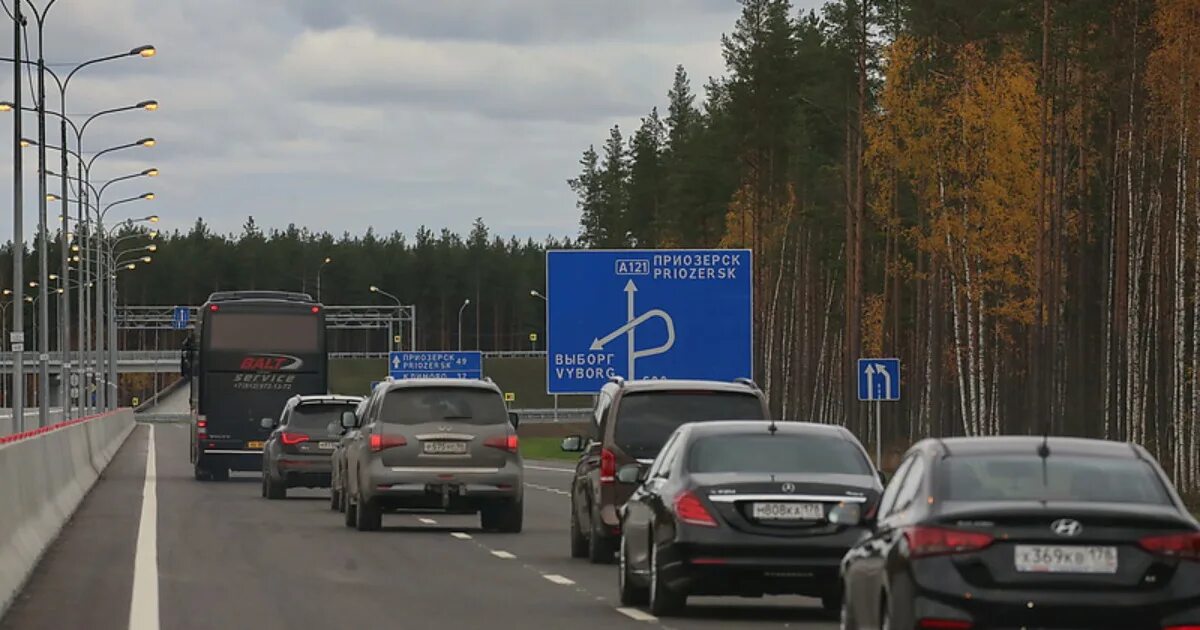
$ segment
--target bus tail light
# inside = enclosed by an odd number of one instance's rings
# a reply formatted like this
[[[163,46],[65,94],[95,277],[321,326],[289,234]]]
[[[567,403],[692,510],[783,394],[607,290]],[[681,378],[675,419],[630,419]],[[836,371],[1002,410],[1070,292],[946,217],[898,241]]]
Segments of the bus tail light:
[[[207,421],[205,416],[199,416],[196,423],[196,434],[197,438],[202,440],[207,438]]]

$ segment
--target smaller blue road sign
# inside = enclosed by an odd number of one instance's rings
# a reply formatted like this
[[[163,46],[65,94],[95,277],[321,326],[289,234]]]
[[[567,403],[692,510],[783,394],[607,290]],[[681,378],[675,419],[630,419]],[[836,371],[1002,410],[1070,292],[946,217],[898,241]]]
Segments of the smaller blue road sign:
[[[394,351],[389,353],[388,364],[389,375],[395,379],[430,378],[451,378],[474,379],[482,378],[482,354],[478,351]]]
[[[860,358],[857,363],[858,370],[858,400],[863,401],[899,401],[901,396],[900,367],[900,360],[896,358]]]
[[[172,319],[172,328],[177,330],[186,329],[190,322],[190,308],[186,306],[177,306],[173,308]]]

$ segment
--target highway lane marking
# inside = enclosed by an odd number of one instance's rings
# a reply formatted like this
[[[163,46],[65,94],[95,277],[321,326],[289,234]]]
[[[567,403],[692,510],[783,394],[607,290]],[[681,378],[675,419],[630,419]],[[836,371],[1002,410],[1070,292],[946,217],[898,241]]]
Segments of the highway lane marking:
[[[506,559],[515,559],[516,557],[515,555],[509,552],[500,550],[492,550],[491,554],[499,558]]]
[[[561,585],[574,585],[576,582],[564,576],[555,574],[543,574],[542,577],[550,582]]]
[[[148,446],[141,512],[137,537],[129,623],[130,630],[158,630],[160,626],[157,533],[156,462],[155,447],[155,427],[148,424]]]
[[[539,484],[525,483],[526,486],[535,489],[565,496],[569,496],[569,493],[567,491],[540,485]]]
[[[560,468],[554,467],[549,467],[526,464],[524,467],[525,469],[542,471],[546,471],[568,473],[574,473],[575,469]]]
[[[469,540],[473,537],[463,532],[452,532],[450,535],[455,538],[462,540]]]
[[[425,518],[418,518],[419,522],[429,525],[433,525],[437,524],[437,521],[433,519]]]
[[[623,607],[619,607],[614,610],[636,621],[658,621],[657,617],[636,608]]]

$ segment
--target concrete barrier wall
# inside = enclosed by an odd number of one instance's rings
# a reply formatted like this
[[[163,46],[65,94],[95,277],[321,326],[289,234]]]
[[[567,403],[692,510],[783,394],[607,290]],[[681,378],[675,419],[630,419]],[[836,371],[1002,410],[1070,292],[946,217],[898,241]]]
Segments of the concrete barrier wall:
[[[102,415],[68,421],[41,430],[0,438],[0,619],[11,603],[45,551],[61,530],[133,428],[134,420],[132,410],[123,409]]]

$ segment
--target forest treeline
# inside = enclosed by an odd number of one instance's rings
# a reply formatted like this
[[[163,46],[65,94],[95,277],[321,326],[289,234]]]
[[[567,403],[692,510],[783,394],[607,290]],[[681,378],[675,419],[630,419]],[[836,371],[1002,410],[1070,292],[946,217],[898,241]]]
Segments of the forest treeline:
[[[458,311],[467,298],[472,301],[463,311],[463,349],[531,350],[530,333],[539,334],[538,349],[544,342],[544,302],[530,294],[531,289],[545,293],[544,253],[547,248],[574,248],[572,239],[520,240],[495,236],[480,219],[465,236],[444,229],[437,233],[423,226],[410,236],[397,232],[381,236],[371,229],[362,235],[333,235],[290,225],[286,229],[262,229],[250,216],[237,234],[214,233],[201,218],[188,230],[159,234],[152,240],[146,228],[124,229],[114,235],[123,261],[150,254],[152,263],[118,273],[118,303],[140,305],[200,305],[215,290],[260,289],[302,291],[318,297],[317,275],[320,270],[320,298],[325,304],[390,305],[394,302],[368,289],[373,284],[417,308],[418,347],[424,349],[458,348]],[[0,257],[0,277],[11,278],[11,243]],[[37,255],[27,252],[25,266],[27,278],[36,278]],[[50,246],[51,272],[60,266],[57,239]],[[381,336],[374,347],[347,347],[342,350],[384,350],[386,342]],[[155,244],[154,253],[139,249]],[[27,313],[27,330],[32,325]]]
[[[1137,441],[1152,450],[1185,491],[1200,491],[1197,427],[1200,422],[1200,0],[989,0],[835,0],[816,12],[800,12],[786,0],[743,0],[741,16],[721,42],[727,73],[698,84],[680,66],[662,109],[651,108],[635,130],[612,127],[606,141],[583,151],[579,175],[567,182],[578,195],[582,245],[598,247],[753,247],[755,254],[757,375],[778,413],[794,418],[846,424],[861,436],[873,436],[873,416],[856,398],[854,358],[897,355],[903,359],[905,400],[883,408],[884,440],[896,450],[921,436],[1049,432]]]

